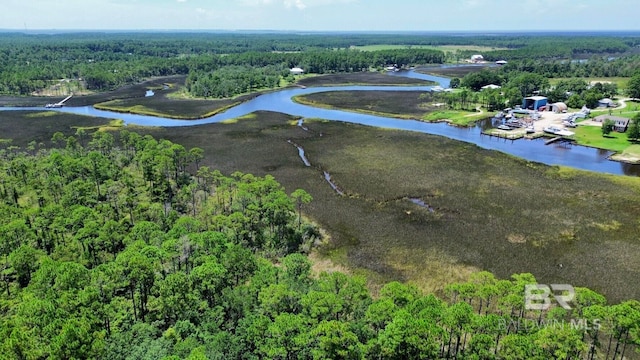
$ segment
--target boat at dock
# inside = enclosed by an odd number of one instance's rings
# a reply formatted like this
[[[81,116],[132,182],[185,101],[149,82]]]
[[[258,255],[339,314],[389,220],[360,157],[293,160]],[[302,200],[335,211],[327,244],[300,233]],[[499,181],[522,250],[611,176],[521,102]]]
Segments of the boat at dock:
[[[546,133],[561,136],[571,136],[575,135],[575,133],[571,131],[554,126],[548,126],[550,127],[546,127],[542,130]]]
[[[73,95],[74,94],[71,94],[64,99],[59,102],[55,103],[49,103],[45,105],[45,108],[61,108],[63,107],[65,102],[70,99]]]

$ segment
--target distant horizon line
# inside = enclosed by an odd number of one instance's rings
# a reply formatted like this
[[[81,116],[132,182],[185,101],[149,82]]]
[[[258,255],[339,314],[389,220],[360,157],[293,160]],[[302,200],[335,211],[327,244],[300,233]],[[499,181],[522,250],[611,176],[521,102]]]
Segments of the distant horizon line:
[[[556,34],[561,33],[574,34],[578,33],[591,34],[597,33],[614,34],[635,34],[640,35],[640,29],[629,29],[625,30],[605,29],[598,30],[588,29],[557,29],[551,30],[547,29],[543,30],[532,29],[524,30],[508,30],[504,29],[500,30],[392,30],[301,30],[291,29],[287,30],[269,29],[159,29],[58,29],[54,28],[48,29],[30,29],[8,28],[0,28],[1,33],[49,34],[53,33],[57,34],[68,33],[310,33],[325,34],[338,33],[383,34],[487,34],[497,33],[502,34],[543,33]]]

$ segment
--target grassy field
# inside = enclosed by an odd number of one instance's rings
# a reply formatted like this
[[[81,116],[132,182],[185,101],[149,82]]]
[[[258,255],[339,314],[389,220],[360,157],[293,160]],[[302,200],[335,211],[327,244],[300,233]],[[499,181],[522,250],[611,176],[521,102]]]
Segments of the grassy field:
[[[591,111],[591,116],[593,117],[601,115],[608,115],[610,111],[612,116],[619,116],[623,117],[632,118],[640,111],[640,104],[638,101],[630,100],[625,100],[626,105],[624,108],[612,109],[608,109],[604,108],[600,109],[595,109]]]
[[[579,126],[571,131],[576,132],[574,137],[577,143],[583,145],[620,152],[624,150],[632,144],[628,139],[626,133],[612,132],[604,137],[601,128],[596,126],[588,126]]]
[[[586,77],[582,79],[588,83],[595,82],[600,82],[605,83],[610,82],[616,84],[619,90],[622,89],[626,89],[627,83],[630,78],[624,77]],[[559,81],[569,80],[572,78],[553,78],[549,79],[550,85],[556,85]]]

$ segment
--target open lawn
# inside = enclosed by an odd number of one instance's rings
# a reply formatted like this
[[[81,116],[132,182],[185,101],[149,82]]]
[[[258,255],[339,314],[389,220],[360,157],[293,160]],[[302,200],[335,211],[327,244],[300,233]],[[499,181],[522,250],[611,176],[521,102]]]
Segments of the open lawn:
[[[637,115],[640,110],[640,102],[633,100],[624,100],[624,108],[622,105],[616,108],[611,109],[603,108],[593,109],[591,112],[591,116],[593,117],[601,115],[608,115],[619,116],[623,117],[632,118]]]
[[[577,143],[582,145],[620,152],[624,150],[632,144],[634,144],[628,140],[626,133],[612,132],[604,137],[601,128],[596,126],[579,126],[573,130],[575,133],[574,137]]]
[[[624,77],[586,77],[582,79],[588,83],[594,82],[598,82],[607,83],[609,82],[617,84],[618,90],[626,89],[627,83],[630,78]],[[551,85],[556,85],[559,81],[569,80],[572,78],[550,78],[549,81]]]

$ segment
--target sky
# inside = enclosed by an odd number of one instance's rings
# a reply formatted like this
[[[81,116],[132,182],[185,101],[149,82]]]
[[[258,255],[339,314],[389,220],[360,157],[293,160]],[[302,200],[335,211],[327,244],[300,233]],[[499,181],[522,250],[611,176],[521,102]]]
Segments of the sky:
[[[640,30],[640,23],[636,20],[640,10],[640,0],[53,0],[3,0],[0,15],[0,29],[27,30],[53,29],[58,30],[273,30],[296,31],[462,31],[485,32],[496,31],[613,30]]]

